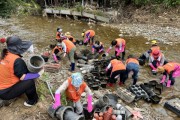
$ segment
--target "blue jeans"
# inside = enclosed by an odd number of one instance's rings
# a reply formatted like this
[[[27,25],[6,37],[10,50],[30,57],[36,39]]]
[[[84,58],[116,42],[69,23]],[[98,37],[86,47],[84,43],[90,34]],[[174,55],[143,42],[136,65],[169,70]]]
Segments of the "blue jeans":
[[[133,76],[132,74],[133,81],[133,85],[136,84],[138,76],[139,69],[139,65],[135,63],[128,63],[126,67],[126,80],[128,78],[128,74],[132,71],[133,71]]]

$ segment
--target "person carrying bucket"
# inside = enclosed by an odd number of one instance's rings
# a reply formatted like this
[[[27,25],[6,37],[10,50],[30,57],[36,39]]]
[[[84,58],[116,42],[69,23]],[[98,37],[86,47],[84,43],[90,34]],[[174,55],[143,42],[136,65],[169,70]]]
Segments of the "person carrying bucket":
[[[94,52],[101,53],[104,51],[103,43],[98,41],[95,41],[95,42],[92,47],[92,54],[96,53]]]
[[[122,54],[122,60],[124,60],[125,54],[126,41],[125,40],[121,38],[118,38],[116,39],[111,42],[111,46],[107,49],[106,54],[107,56],[108,54],[112,48],[114,45],[115,47],[115,54],[116,58],[119,58],[121,52]]]
[[[80,115],[81,114],[83,113],[83,106],[80,101],[81,97],[81,94],[84,92],[88,93],[87,94],[87,101],[88,105],[87,108],[88,112],[91,112],[93,108],[92,105],[92,93],[90,89],[84,81],[83,78],[82,74],[78,72],[74,73],[72,73],[71,77],[68,78],[68,80],[64,81],[62,85],[56,90],[55,95],[55,103],[53,104],[53,108],[55,109],[59,107],[60,105],[61,107],[61,95],[64,91],[65,92],[68,102],[72,106],[77,110],[75,112]]]
[[[19,37],[15,36],[11,36],[13,37],[8,37],[6,41],[7,47],[8,48],[3,49],[2,52],[0,60],[0,99],[5,100],[9,100],[18,97],[23,94],[26,94],[28,100],[24,102],[24,105],[29,107],[36,104],[38,101],[38,96],[36,90],[35,82],[34,79],[38,78],[43,72],[43,70],[42,70],[38,73],[30,73],[26,65],[26,64],[22,58],[21,54],[22,54],[28,51],[29,52],[33,52],[33,46],[31,41],[22,41]]]
[[[70,67],[71,65],[70,71],[74,71],[75,69],[75,62],[74,58],[76,50],[76,46],[69,40],[65,39],[60,39],[60,44],[62,44],[63,51],[64,53],[63,57],[65,57],[67,52],[69,59],[71,63],[71,64]]]
[[[170,87],[172,84],[173,86],[175,82],[175,78],[178,77],[180,77],[180,63],[173,62],[169,62],[169,63],[164,64],[166,65],[160,66],[157,68],[157,72],[162,73],[163,73],[163,76],[160,82],[160,83],[164,83],[166,80],[169,75],[169,77],[167,83],[167,85],[165,86]]]
[[[135,85],[137,81],[139,69],[139,61],[133,56],[135,55],[129,55],[128,58],[125,63],[126,67],[126,80],[128,78],[128,74],[131,72],[133,72],[132,79],[133,77],[133,85]]]
[[[113,87],[116,82],[116,77],[119,76],[120,76],[120,78],[119,85],[120,85],[124,84],[126,75],[126,68],[124,64],[123,65],[122,61],[116,59],[112,59],[106,68],[107,76],[109,72],[110,74],[110,78],[108,82],[107,86],[112,87]]]
[[[88,31],[84,32],[81,34],[84,39],[84,44],[94,45],[92,44],[94,43],[95,31],[93,30],[86,30]]]

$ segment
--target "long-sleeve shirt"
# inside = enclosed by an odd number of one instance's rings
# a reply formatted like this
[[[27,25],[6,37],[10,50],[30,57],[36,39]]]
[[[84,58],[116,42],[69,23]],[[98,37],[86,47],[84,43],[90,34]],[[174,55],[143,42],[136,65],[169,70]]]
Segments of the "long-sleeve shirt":
[[[164,54],[160,54],[162,55],[158,57],[157,61],[158,61],[160,66],[163,66],[165,59]],[[149,65],[152,64],[153,61],[155,60],[153,56],[151,55],[150,54],[149,61]]]
[[[64,92],[67,88],[68,88],[69,84],[67,79],[66,81],[64,81],[62,85],[56,90],[56,93],[60,93],[60,94]],[[86,85],[85,91],[88,95],[92,95],[92,93],[89,87],[87,86]]]

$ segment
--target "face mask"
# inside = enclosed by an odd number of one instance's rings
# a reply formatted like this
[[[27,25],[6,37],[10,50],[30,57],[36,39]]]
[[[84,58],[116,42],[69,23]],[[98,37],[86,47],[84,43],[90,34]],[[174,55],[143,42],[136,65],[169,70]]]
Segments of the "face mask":
[[[27,51],[29,53],[34,53],[34,48],[32,44]]]
[[[98,44],[94,44],[95,47],[99,47],[99,45]]]

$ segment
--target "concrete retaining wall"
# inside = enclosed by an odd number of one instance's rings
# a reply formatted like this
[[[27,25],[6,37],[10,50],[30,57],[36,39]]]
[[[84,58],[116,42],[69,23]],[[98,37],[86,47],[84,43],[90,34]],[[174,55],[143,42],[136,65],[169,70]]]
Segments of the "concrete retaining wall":
[[[110,21],[110,19],[108,18],[96,15],[84,12],[80,13],[82,12],[73,11],[69,10],[56,10],[48,8],[49,9],[44,9],[44,12],[47,14],[51,14],[62,15],[60,14],[65,15],[70,15],[75,16],[89,18],[87,19],[92,19],[96,21],[109,23]]]

